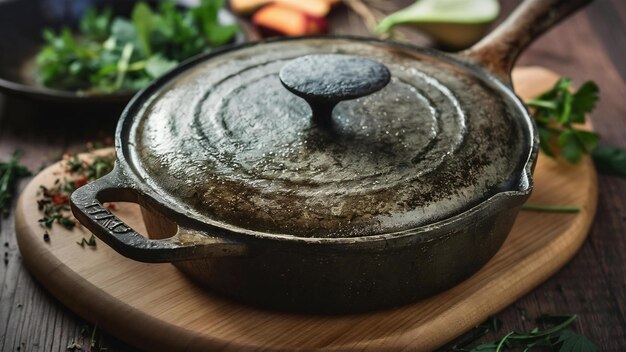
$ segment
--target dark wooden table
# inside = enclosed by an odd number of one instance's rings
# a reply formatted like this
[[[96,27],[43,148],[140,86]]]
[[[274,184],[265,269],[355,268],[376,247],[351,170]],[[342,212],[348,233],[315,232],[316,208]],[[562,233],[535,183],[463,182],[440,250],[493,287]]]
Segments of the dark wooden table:
[[[578,314],[574,328],[592,340],[604,351],[626,351],[626,180],[600,175],[599,180],[599,201],[597,215],[589,237],[577,255],[560,272],[498,315],[504,322],[504,330],[532,328],[532,318],[544,313]],[[601,100],[592,117],[595,128],[602,136],[602,143],[626,148],[626,2],[622,0],[597,0],[592,5],[565,22],[533,44],[519,61],[518,65],[542,65],[579,82],[594,79],[601,87]],[[1,219],[0,246],[5,263],[0,263],[0,350],[5,351],[64,351],[73,340],[88,346],[89,337],[84,337],[84,328],[91,329],[88,323],[65,308],[43,289],[23,266],[15,238],[13,218]],[[7,159],[16,148],[24,152],[23,162],[33,170],[59,159],[63,153],[81,151],[87,141],[101,141],[111,137],[115,124],[115,112],[95,112],[88,107],[71,111],[48,107],[0,96],[0,159]],[[338,9],[332,18],[333,32],[364,34],[365,30],[360,18],[344,9]],[[99,331],[109,351],[128,351],[134,349]],[[518,1],[503,1],[503,18]],[[420,45],[426,42],[422,36],[408,36]],[[23,180],[18,188],[23,189],[28,180]]]

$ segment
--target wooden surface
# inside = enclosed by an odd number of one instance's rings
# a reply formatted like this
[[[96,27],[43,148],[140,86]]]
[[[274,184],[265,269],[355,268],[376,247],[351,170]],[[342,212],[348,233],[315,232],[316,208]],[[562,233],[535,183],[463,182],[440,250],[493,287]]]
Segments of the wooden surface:
[[[430,351],[442,345],[501,310],[553,274],[575,254],[586,237],[596,211],[597,193],[596,173],[589,157],[575,167],[541,156],[535,171],[535,189],[528,203],[543,204],[566,204],[580,206],[581,212],[573,214],[550,214],[526,211],[520,214],[509,237],[495,257],[479,272],[461,284],[439,295],[396,309],[357,315],[325,316],[287,314],[261,310],[224,299],[196,286],[170,264],[144,264],[121,256],[100,241],[96,249],[82,248],[76,244],[91,234],[82,227],[69,231],[60,226],[52,227],[49,243],[43,240],[36,195],[40,185],[50,187],[63,175],[64,163],[58,163],[42,171],[24,190],[16,208],[16,235],[24,264],[46,289],[72,310],[123,340],[146,350],[181,351],[269,349],[274,350],[312,349],[325,348],[337,350],[372,350],[409,348],[416,351]],[[514,81],[521,97],[532,97],[550,88],[559,76],[542,68],[523,68],[515,72]],[[134,228],[146,234],[138,206],[126,204],[115,213]]]
[[[575,258],[557,274],[498,314],[504,323],[503,330],[529,328],[533,326],[527,317],[535,317],[542,313],[575,313],[579,315],[574,327],[595,342],[605,351],[625,351],[626,345],[626,180],[600,175],[598,211],[589,236]],[[581,83],[589,78],[595,80],[601,88],[601,101],[592,116],[595,128],[602,136],[603,143],[626,148],[626,59],[626,3],[622,0],[598,0],[586,9],[560,25],[533,44],[521,58],[519,64],[546,66]],[[42,288],[24,268],[14,235],[13,217],[0,220],[0,247],[6,255],[7,265],[0,263],[0,351],[16,351],[19,346],[22,351],[63,351],[71,341],[88,341],[80,332],[85,322],[65,308]],[[0,96],[0,159],[5,159],[17,148],[24,151],[24,162],[33,170],[59,159],[63,152],[83,150],[86,141],[101,141],[113,135],[116,113],[90,110],[77,111],[34,106],[30,103]],[[333,32],[365,34],[361,20],[339,8],[333,16]],[[133,348],[107,335],[104,342],[110,351],[129,351]],[[520,1],[503,1],[503,17]],[[417,44],[428,43],[421,35],[410,37]],[[397,7],[411,0],[396,2]],[[27,184],[25,179],[20,185],[20,190]]]

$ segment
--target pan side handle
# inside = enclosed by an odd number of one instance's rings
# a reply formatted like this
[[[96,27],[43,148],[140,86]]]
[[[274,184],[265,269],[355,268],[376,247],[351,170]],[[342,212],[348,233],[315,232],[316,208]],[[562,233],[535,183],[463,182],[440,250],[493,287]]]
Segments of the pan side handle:
[[[214,256],[234,256],[241,255],[247,251],[247,247],[243,244],[218,236],[210,236],[206,233],[179,224],[177,232],[173,237],[158,239],[150,239],[141,235],[103,206],[103,202],[122,201],[140,203],[140,198],[147,197],[136,190],[133,185],[116,166],[112,172],[101,178],[79,188],[71,194],[71,208],[74,215],[85,227],[119,253],[132,259],[144,262],[171,262],[198,259]]]
[[[472,47],[460,53],[460,55],[485,67],[504,82],[511,84],[510,74],[516,60],[526,47],[547,30],[554,25],[593,0],[526,0],[518,6],[510,16],[492,32]]]

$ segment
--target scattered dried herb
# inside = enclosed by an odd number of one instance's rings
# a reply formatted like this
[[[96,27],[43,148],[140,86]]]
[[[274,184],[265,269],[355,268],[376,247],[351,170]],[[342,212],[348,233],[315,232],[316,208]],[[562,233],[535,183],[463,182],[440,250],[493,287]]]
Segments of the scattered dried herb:
[[[96,240],[94,235],[92,234],[88,240],[84,238],[82,238],[80,242],[75,242],[82,247],[83,247],[86,245],[90,247],[96,247],[97,245]]]
[[[19,164],[19,160],[21,155],[20,151],[15,151],[7,162],[0,162],[0,213],[4,216],[8,216],[10,209],[10,202],[14,194],[15,185],[19,178],[25,177],[31,175],[30,171],[23,165]]]
[[[511,331],[494,341],[485,343],[475,343],[489,333],[498,333],[502,325],[497,319],[493,318],[475,328],[452,345],[444,348],[439,351],[458,352],[489,352],[512,351],[545,351],[568,352],[595,352],[599,351],[598,347],[585,337],[567,328],[576,320],[576,315],[544,315],[534,320],[538,326],[528,331]],[[494,325],[494,321],[499,322]]]
[[[68,229],[72,229],[76,224],[74,220],[68,215],[70,211],[69,202],[69,193],[66,194],[65,184],[62,185],[58,180],[52,188],[48,188],[42,185],[38,194],[41,197],[37,200],[38,208],[45,215],[40,219],[38,221],[47,228],[52,228],[53,223],[56,222]]]
[[[74,190],[107,174],[113,169],[115,157],[112,153],[111,155],[100,155],[96,156],[90,161],[80,159],[77,155],[66,155],[64,158],[64,177],[57,179],[53,185],[49,187],[41,185],[38,194],[38,198],[37,202],[39,210],[43,213],[43,217],[38,221],[47,228],[51,228],[55,222],[67,229],[71,229],[76,226],[76,222],[71,214],[70,209],[69,202],[71,194]],[[82,239],[90,246],[91,240]]]

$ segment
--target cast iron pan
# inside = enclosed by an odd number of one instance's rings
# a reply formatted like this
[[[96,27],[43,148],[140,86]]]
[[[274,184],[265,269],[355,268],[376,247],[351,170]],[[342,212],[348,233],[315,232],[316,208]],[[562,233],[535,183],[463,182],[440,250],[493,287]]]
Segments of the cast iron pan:
[[[557,22],[588,2],[584,0],[527,0],[500,27],[468,51],[453,55],[405,45],[363,38],[339,37],[298,38],[249,44],[197,58],[160,79],[134,97],[120,119],[116,136],[117,163],[114,172],[72,193],[72,211],[81,223],[122,255],[144,262],[171,262],[195,280],[219,292],[250,303],[282,309],[332,313],[367,310],[402,304],[442,291],[472,275],[494,255],[507,236],[522,204],[530,195],[538,145],[536,128],[530,115],[512,89],[510,73],[516,58],[530,42]],[[455,110],[470,117],[459,128],[464,139],[455,146],[454,137],[442,139],[455,147],[450,153],[442,150],[440,166],[423,165],[430,172],[422,178],[407,178],[408,188],[397,174],[411,168],[397,163],[414,144],[368,159],[367,144],[386,146],[385,138],[354,144],[342,133],[344,126],[358,141],[360,129],[337,122],[339,115],[354,120],[363,115],[378,116],[382,131],[397,127],[398,112],[406,113],[399,104],[376,105],[401,85],[419,77],[423,83],[413,86],[437,110],[445,97],[427,94],[432,87],[456,103],[442,114]],[[274,177],[269,184],[263,170],[240,174],[237,182],[211,182],[244,164],[241,155],[269,164],[283,155],[255,155],[253,147],[267,135],[278,139],[287,137],[288,150],[303,132],[315,146],[298,146],[295,165],[286,181]],[[141,236],[101,205],[108,201],[130,201],[143,205],[151,239]],[[248,126],[252,137],[240,152],[228,153],[231,144],[215,145],[235,134],[247,135],[247,128],[228,128],[252,117],[256,124],[271,123],[264,131]],[[370,178],[392,177],[395,181],[382,191],[358,177],[382,166],[387,167]],[[351,201],[350,206],[338,209],[325,181],[337,175],[338,195]],[[305,167],[326,160],[338,160],[323,178]],[[306,128],[291,133],[291,126],[274,120],[283,115]],[[238,95],[249,86],[236,84],[248,80],[260,97]],[[231,94],[211,94],[225,82],[233,82]],[[223,112],[224,125],[205,123]],[[384,63],[392,73],[391,83],[384,68],[361,57]],[[312,70],[307,65],[317,68],[308,83],[298,79]],[[289,91],[307,100],[310,109],[294,100]],[[276,193],[255,193],[251,191],[259,184]],[[340,101],[371,93],[389,84],[377,93],[336,105]],[[280,57],[300,52],[306,55],[304,59]],[[419,166],[425,156],[420,153],[411,162]],[[350,55],[346,60],[327,54],[335,52]],[[415,203],[402,201],[405,194],[419,200]],[[365,76],[361,81],[354,79],[364,67]],[[419,143],[431,137],[417,137],[409,141]],[[263,111],[246,108],[251,101]],[[172,153],[161,157],[158,151],[171,149]],[[426,142],[425,151],[437,150]],[[345,64],[355,60],[359,69]],[[225,132],[216,137],[211,134],[220,129]],[[403,134],[390,142],[403,142]],[[213,167],[224,161],[227,168]],[[354,179],[344,172],[353,169]],[[214,85],[211,77],[222,77]],[[318,201],[311,210],[311,199]],[[479,188],[491,182],[493,187]]]

